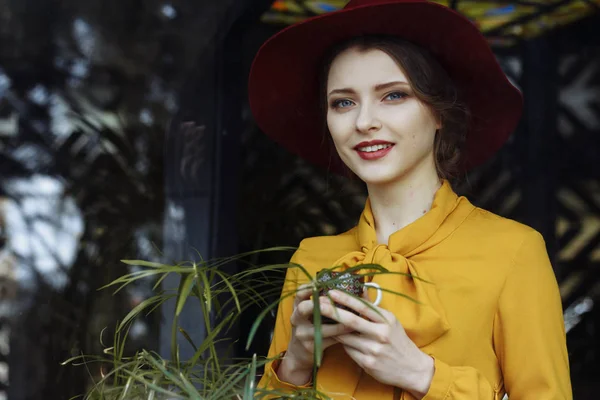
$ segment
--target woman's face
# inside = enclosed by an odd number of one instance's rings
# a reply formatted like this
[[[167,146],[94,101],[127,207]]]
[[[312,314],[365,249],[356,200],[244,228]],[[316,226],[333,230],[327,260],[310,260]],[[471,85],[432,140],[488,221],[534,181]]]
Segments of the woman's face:
[[[350,169],[367,184],[383,184],[397,181],[409,175],[431,176],[431,169],[435,170],[433,147],[435,134],[439,124],[428,106],[415,97],[404,73],[390,56],[384,52],[376,49],[363,51],[352,48],[341,53],[333,62],[329,72],[327,84],[327,124],[339,156]]]

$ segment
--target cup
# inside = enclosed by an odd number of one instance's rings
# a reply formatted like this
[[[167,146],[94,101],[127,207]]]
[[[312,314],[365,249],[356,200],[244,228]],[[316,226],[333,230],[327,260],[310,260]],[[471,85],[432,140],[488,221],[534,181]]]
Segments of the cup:
[[[377,307],[380,303],[382,298],[382,292],[380,286],[373,282],[364,282],[364,276],[358,275],[343,271],[322,270],[317,273],[317,281],[326,284],[319,292],[319,296],[326,296],[329,291],[334,290],[338,290],[347,292],[356,296],[361,297],[365,287],[371,287],[377,289],[377,295],[375,300],[372,304]],[[338,323],[326,317],[325,317],[322,318],[322,323]],[[337,305],[337,307],[357,314],[354,310],[348,308],[342,305]],[[334,280],[336,282],[326,283]]]

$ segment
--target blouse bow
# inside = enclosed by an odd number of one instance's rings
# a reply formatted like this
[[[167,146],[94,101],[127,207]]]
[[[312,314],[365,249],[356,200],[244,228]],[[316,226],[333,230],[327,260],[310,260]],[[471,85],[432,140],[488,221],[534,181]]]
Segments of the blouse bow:
[[[457,207],[463,199],[456,195],[447,181],[443,181],[442,185],[435,195],[431,210],[417,220],[390,236],[388,245],[378,244],[375,228],[375,223],[369,199],[367,201],[355,232],[359,251],[350,252],[336,261],[333,266],[345,269],[363,264],[379,264],[391,273],[376,273],[371,281],[378,284],[384,290],[380,307],[393,312],[411,340],[420,348],[430,344],[451,328],[438,293],[438,287],[429,277],[428,271],[419,264],[426,256],[429,261],[434,256],[423,254],[428,250],[447,237],[466,217],[475,208],[471,206]]]
[[[444,334],[451,328],[438,293],[439,287],[429,277],[429,272],[426,268],[437,257],[444,257],[429,250],[449,236],[467,217],[475,208],[467,201],[454,193],[448,182],[444,181],[441,187],[436,193],[431,210],[409,225],[391,235],[387,245],[378,244],[370,202],[368,199],[355,231],[356,250],[348,253],[337,260],[332,266],[344,269],[360,265],[379,264],[390,272],[376,273],[371,280],[383,288],[382,299],[379,306],[393,313],[404,328],[408,336],[420,348],[431,344]],[[322,383],[327,381],[327,385],[319,385],[320,389],[334,398],[359,398],[360,394],[348,388],[357,388],[360,379],[361,383],[361,390],[367,391],[375,398],[392,398],[395,388],[384,385],[367,375],[349,358],[341,346],[332,346],[323,360],[323,368],[318,372]],[[344,371],[345,380],[338,379],[339,371]],[[344,397],[344,393],[355,395]],[[403,400],[408,395],[403,394]]]
[[[381,302],[379,306],[392,312],[404,328],[409,338],[420,348],[425,346],[432,342],[449,330],[450,326],[435,286],[428,277],[425,270],[419,269],[418,264],[400,253],[396,249],[383,245],[377,245],[373,247],[363,246],[363,251],[350,252],[334,264],[345,269],[362,264],[379,264],[389,272],[375,272],[372,281],[380,286],[383,292]]]

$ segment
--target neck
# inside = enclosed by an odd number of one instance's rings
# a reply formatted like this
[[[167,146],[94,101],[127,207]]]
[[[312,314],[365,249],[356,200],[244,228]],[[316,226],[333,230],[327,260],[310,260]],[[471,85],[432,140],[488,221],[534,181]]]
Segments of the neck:
[[[376,185],[368,185],[368,192],[374,219],[377,237],[379,244],[387,244],[390,235],[410,224],[428,212],[431,208],[435,194],[442,184],[434,167],[431,172],[420,174],[410,174],[397,181]]]

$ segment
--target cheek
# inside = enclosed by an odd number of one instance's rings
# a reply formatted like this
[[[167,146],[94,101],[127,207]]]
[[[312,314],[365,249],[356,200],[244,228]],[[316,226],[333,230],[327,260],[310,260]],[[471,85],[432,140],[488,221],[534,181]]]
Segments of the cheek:
[[[328,112],[327,119],[327,126],[329,130],[331,136],[333,140],[336,145],[345,142],[350,136],[348,126],[347,119],[340,115],[334,115]]]
[[[432,152],[434,147],[434,139],[435,131],[425,131],[420,135],[418,135],[413,139],[412,146],[416,153],[425,153]]]
[[[420,113],[414,113],[412,118],[405,118],[405,123],[407,128],[407,139],[411,148],[416,149],[424,149],[433,148],[435,133],[437,129],[435,120],[431,118],[428,114]]]

